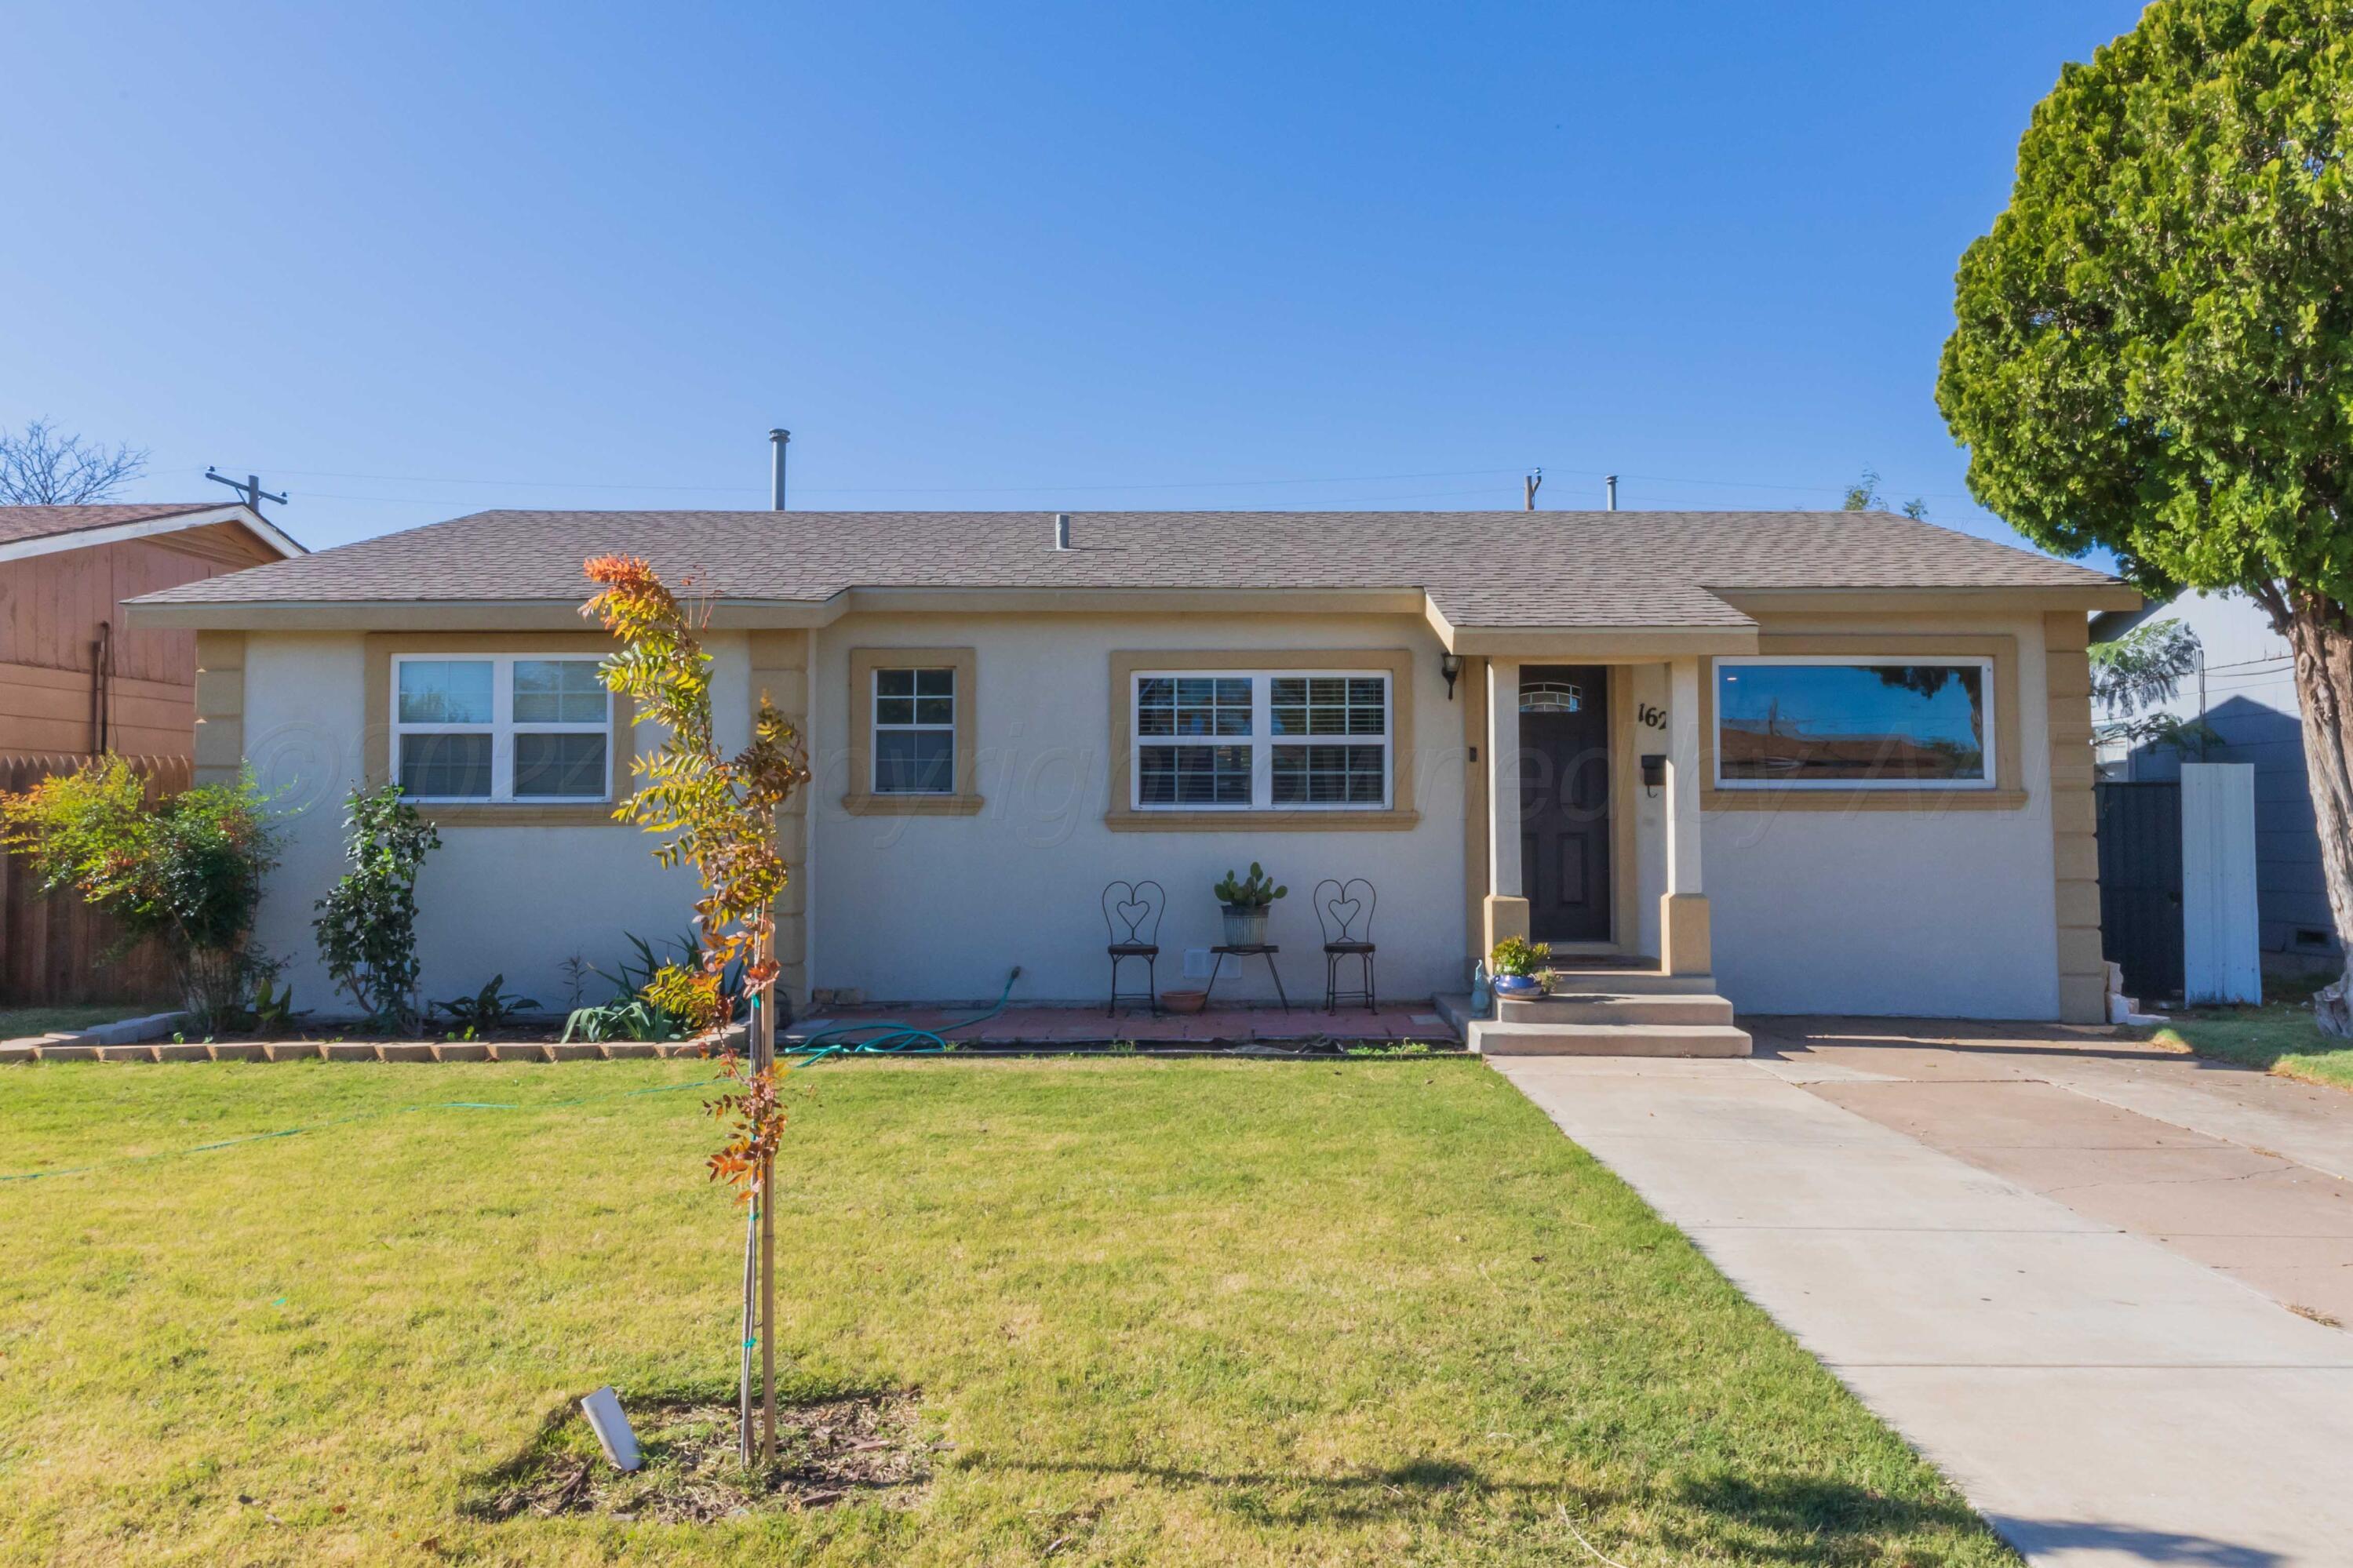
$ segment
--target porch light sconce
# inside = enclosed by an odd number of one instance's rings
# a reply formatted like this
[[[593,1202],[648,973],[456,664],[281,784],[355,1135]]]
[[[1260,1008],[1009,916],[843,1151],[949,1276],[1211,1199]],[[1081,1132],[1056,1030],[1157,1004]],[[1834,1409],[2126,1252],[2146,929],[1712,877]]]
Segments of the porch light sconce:
[[[1448,700],[1452,701],[1454,694],[1454,687],[1461,668],[1461,658],[1457,655],[1450,652],[1441,655],[1440,667],[1447,686]]]
[[[1647,794],[1654,796],[1664,784],[1666,758],[1664,754],[1651,753],[1640,756],[1641,779]]]

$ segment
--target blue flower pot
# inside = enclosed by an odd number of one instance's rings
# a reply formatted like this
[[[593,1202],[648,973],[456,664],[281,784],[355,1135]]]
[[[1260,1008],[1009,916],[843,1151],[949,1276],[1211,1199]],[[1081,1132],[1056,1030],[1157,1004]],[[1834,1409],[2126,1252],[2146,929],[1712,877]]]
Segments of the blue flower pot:
[[[1528,1000],[1541,994],[1542,983],[1537,977],[1525,975],[1502,975],[1495,978],[1493,984],[1494,992],[1499,997],[1509,1000]]]

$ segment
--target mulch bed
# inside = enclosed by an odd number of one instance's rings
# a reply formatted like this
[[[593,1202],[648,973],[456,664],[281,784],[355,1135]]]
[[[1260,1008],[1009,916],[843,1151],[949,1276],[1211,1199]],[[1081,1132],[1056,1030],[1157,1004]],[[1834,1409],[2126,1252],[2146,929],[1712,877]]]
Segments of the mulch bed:
[[[931,1478],[931,1455],[944,1446],[925,1441],[919,1432],[917,1399],[911,1391],[894,1390],[778,1406],[777,1463],[765,1471],[744,1469],[737,1459],[737,1413],[733,1403],[623,1401],[644,1457],[639,1470],[621,1473],[605,1459],[577,1407],[549,1423],[531,1449],[492,1475],[466,1512],[490,1520],[582,1515],[674,1523],[705,1522],[764,1512],[794,1512],[865,1499],[907,1508],[921,1500]]]

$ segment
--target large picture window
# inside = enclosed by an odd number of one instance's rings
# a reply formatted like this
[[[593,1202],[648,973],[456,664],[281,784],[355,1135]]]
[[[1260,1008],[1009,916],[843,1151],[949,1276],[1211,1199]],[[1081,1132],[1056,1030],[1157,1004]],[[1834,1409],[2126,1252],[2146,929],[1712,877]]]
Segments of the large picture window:
[[[392,762],[394,776],[408,797],[422,802],[595,802],[610,798],[611,698],[598,679],[595,657],[485,656],[459,658],[403,655],[392,660]]]
[[[1390,679],[1385,672],[1138,672],[1131,679],[1132,806],[1137,810],[1386,808],[1390,803],[1393,743]]]
[[[1900,788],[1991,788],[1995,780],[1992,660],[1986,658],[1767,657],[1718,659],[1715,675],[1715,783],[1723,789],[1800,788],[1818,786]]]

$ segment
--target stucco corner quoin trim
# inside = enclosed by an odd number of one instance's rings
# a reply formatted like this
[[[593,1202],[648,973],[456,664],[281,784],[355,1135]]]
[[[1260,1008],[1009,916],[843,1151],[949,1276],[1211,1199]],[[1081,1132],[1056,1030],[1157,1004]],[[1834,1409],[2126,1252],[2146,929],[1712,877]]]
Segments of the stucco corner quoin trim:
[[[234,784],[244,763],[245,669],[248,637],[242,632],[206,631],[197,633],[193,780],[195,784]]]
[[[364,638],[364,727],[363,736],[363,774],[370,788],[391,781],[391,688],[394,658],[404,655],[558,654],[612,653],[616,644],[603,632],[530,632],[368,633]],[[522,803],[416,803],[419,813],[438,826],[626,826],[615,814],[617,799],[630,775],[633,754],[634,701],[616,694],[611,702],[608,751],[608,799],[577,804]]]
[[[1113,650],[1110,656],[1109,758],[1110,784],[1104,825],[1122,832],[1314,831],[1406,831],[1419,824],[1420,815],[1414,804],[1415,722],[1414,656],[1410,649],[1261,648],[1248,650]],[[1135,674],[1145,670],[1282,670],[1285,669],[1381,670],[1390,677],[1391,769],[1390,806],[1377,810],[1137,810],[1133,807],[1131,697]]]
[[[2106,973],[2101,927],[2096,834],[2097,816],[2087,620],[2083,614],[2052,612],[2043,616],[2048,716],[2059,1006],[2062,1022],[2101,1025],[2106,1022]]]
[[[852,816],[976,816],[986,804],[977,790],[977,658],[975,647],[854,647],[849,651],[849,735],[845,738],[849,785],[840,804]],[[872,791],[873,693],[875,671],[885,669],[950,668],[955,673],[954,793],[946,795],[877,794]]]
[[[1759,637],[1759,656],[1847,657],[1884,661],[1886,657],[1991,658],[1996,778],[1991,788],[1720,788],[1715,786],[1715,668],[1713,659],[1703,664],[1699,686],[1702,807],[1704,811],[1911,811],[2021,810],[2028,803],[2021,758],[2018,638],[2010,635],[1942,635],[1841,632],[1767,635]]]

